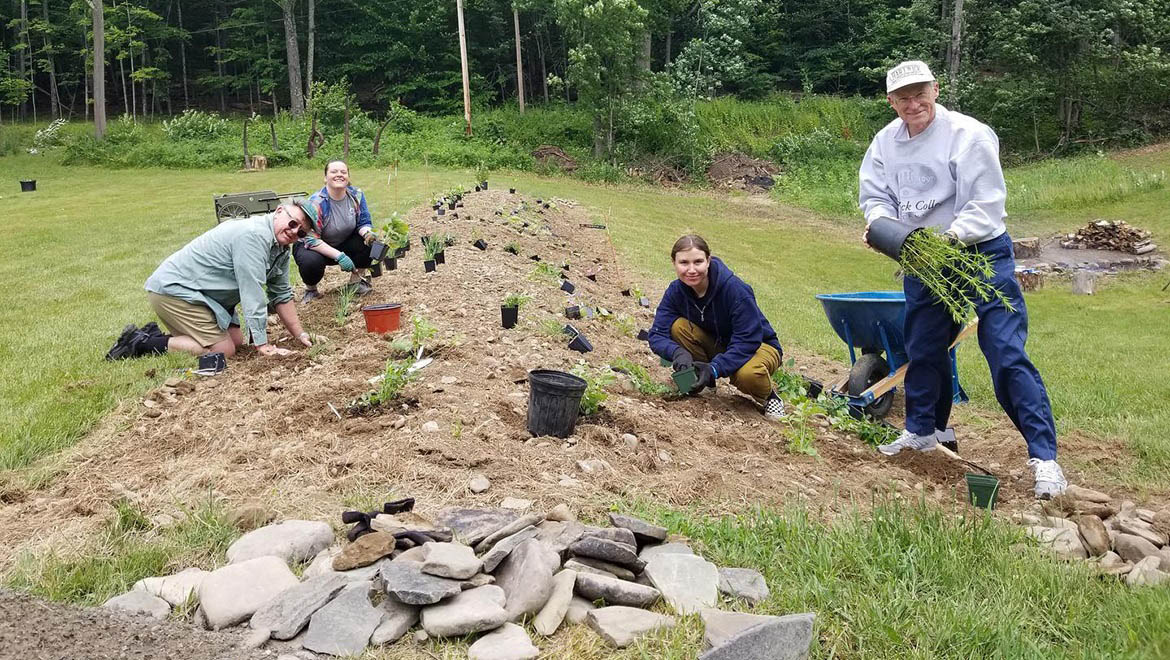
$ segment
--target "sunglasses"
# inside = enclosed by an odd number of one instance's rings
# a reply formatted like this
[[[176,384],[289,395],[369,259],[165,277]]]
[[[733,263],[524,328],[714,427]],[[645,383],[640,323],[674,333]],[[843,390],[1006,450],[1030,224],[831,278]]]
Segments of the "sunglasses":
[[[296,220],[290,220],[288,225],[288,229],[294,230],[298,238],[305,238],[307,234],[305,230],[301,226],[300,222]]]

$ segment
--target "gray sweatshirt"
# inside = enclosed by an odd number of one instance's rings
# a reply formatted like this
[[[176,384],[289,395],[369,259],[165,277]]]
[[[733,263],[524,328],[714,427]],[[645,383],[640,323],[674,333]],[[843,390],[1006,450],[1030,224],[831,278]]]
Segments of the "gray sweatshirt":
[[[859,205],[868,224],[878,217],[888,217],[919,227],[935,227],[942,231],[951,231],[965,245],[973,245],[1004,234],[1006,187],[1000,163],[998,138],[991,128],[970,117],[935,104],[935,118],[925,131],[911,138],[903,121],[896,118],[876,134],[866,153],[859,172]]]

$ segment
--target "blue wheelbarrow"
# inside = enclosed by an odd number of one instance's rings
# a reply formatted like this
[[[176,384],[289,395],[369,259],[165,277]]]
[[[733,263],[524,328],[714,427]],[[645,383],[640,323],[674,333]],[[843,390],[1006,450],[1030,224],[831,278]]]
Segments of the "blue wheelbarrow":
[[[896,387],[904,381],[908,361],[903,330],[905,315],[905,297],[901,291],[874,291],[817,295],[834,330],[847,346],[851,363],[850,373],[826,387],[831,394],[847,399],[851,407],[877,419],[884,417],[891,408]],[[953,400],[958,404],[969,399],[959,384],[955,349],[959,342],[974,332],[977,325],[977,320],[965,326],[950,346],[952,369]]]

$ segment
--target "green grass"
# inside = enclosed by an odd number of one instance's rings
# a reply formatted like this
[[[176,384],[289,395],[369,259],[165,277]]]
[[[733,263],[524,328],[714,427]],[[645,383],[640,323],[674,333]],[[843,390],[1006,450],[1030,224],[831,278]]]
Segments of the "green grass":
[[[128,502],[114,502],[114,514],[98,537],[76,547],[54,549],[41,553],[22,555],[5,577],[6,586],[35,594],[51,600],[86,605],[96,605],[131,588],[134,582],[145,577],[167,575],[192,566],[210,569],[221,563],[227,548],[240,533],[227,522],[220,504],[211,499],[195,505],[171,526],[155,530],[144,513]]]

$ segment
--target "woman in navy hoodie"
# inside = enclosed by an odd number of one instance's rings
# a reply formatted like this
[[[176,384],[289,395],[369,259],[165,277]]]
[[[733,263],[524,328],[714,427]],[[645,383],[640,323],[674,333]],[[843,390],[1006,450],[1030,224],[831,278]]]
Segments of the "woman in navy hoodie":
[[[771,376],[781,365],[782,350],[775,332],[757,305],[752,288],[741,280],[718,257],[712,257],[706,241],[698,235],[685,235],[675,242],[670,254],[679,279],[669,285],[657,309],[649,340],[650,347],[656,354],[671,361],[675,372],[694,366],[697,374],[696,392],[705,387],[714,387],[717,378],[728,377],[732,385],[755,399],[767,419],[781,419],[784,413],[783,403],[773,390]]]

